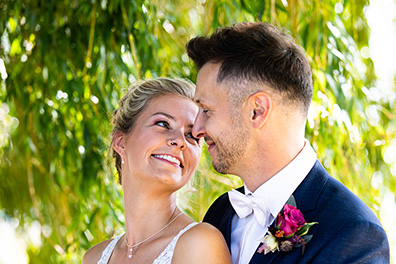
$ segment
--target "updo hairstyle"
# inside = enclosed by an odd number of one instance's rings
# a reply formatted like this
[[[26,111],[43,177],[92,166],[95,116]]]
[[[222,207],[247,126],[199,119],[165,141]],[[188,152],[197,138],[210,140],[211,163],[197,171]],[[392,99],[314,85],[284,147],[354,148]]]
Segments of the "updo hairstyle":
[[[181,79],[173,79],[161,77],[154,79],[136,81],[130,86],[126,95],[120,100],[118,108],[113,113],[112,123],[114,127],[112,133],[112,144],[115,136],[119,132],[128,135],[133,129],[136,121],[143,112],[150,102],[152,100],[157,97],[170,94],[190,99],[192,100],[194,96],[195,88],[194,84],[187,80]],[[121,156],[112,147],[112,155],[115,160],[115,164],[119,177],[119,183],[121,184],[122,180],[121,165]]]

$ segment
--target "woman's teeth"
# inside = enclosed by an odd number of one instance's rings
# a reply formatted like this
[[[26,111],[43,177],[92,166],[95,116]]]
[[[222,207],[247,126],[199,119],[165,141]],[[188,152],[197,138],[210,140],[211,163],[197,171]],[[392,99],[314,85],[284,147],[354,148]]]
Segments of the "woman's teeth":
[[[155,154],[152,156],[166,160],[179,166],[180,166],[180,161],[177,159],[171,156],[167,155],[155,155]]]

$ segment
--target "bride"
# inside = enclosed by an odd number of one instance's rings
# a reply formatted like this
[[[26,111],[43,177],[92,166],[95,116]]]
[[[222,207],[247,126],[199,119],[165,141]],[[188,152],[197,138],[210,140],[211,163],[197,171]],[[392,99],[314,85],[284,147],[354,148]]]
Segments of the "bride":
[[[177,208],[175,196],[177,191],[189,181],[198,165],[201,151],[201,143],[199,139],[193,137],[191,132],[194,121],[198,113],[198,108],[192,100],[195,88],[192,84],[184,80],[164,78],[142,81],[131,87],[128,92],[121,100],[113,115],[113,121],[114,125],[112,143],[113,154],[124,196],[126,233],[100,243],[89,249],[84,256],[82,264],[97,263],[177,263],[203,263],[210,264],[231,263],[229,252],[222,235],[218,230],[206,223],[196,223]]]

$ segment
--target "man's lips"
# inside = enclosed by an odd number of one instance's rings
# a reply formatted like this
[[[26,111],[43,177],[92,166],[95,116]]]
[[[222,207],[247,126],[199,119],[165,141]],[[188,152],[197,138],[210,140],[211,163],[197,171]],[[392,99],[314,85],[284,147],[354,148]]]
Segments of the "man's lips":
[[[183,166],[182,162],[180,158],[172,155],[166,154],[152,154],[152,157],[162,160],[177,166],[181,168],[183,168]]]
[[[211,150],[215,145],[215,143],[210,143],[212,144],[208,144],[208,150]]]
[[[215,142],[210,138],[209,137],[205,137],[205,141],[208,145],[208,151],[214,147],[215,146]]]

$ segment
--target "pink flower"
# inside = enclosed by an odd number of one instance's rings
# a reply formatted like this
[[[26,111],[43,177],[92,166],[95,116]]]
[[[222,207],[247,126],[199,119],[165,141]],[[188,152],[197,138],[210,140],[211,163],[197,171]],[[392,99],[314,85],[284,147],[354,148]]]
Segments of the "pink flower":
[[[296,209],[297,208],[291,205],[287,204],[284,207],[284,209],[283,214],[279,213],[277,218],[276,227],[280,230],[284,231],[284,235],[287,239],[291,237],[297,232],[299,228],[305,225],[305,220],[300,210]]]
[[[309,228],[318,223],[316,222],[307,223],[305,220],[301,211],[296,208],[296,203],[293,195],[292,195],[276,218],[273,224],[269,227],[267,232],[263,239],[259,241],[263,243],[259,248],[257,252],[266,254],[270,252],[278,251],[287,252],[291,251],[293,248],[303,246],[302,253],[303,255],[305,246],[311,239],[313,235],[307,235]]]

